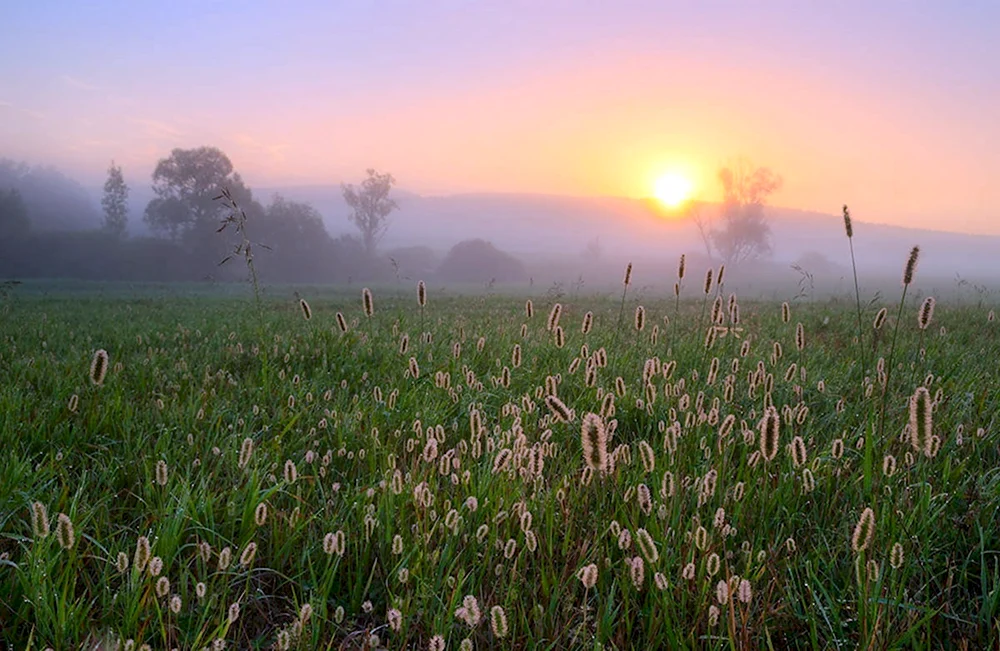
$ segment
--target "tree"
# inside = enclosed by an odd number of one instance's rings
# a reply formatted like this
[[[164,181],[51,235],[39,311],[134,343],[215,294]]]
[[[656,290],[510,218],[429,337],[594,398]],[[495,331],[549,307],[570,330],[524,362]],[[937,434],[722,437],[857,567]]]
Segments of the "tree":
[[[398,207],[395,201],[388,197],[395,180],[391,174],[379,174],[373,169],[367,169],[368,178],[362,182],[359,189],[352,184],[341,185],[345,201],[352,210],[350,218],[359,229],[366,252],[370,258],[374,257],[377,245],[384,235],[388,227],[388,215]]]
[[[117,237],[124,236],[127,227],[128,199],[129,189],[123,178],[122,169],[112,161],[108,171],[108,177],[104,187],[104,193],[101,201],[104,212],[103,229]]]
[[[764,214],[764,208],[770,196],[782,186],[782,178],[768,168],[755,166],[746,159],[740,158],[719,170],[718,177],[723,187],[723,201],[718,227],[710,230],[709,237],[716,251],[727,264],[734,264],[771,254],[770,229]]]
[[[169,157],[159,161],[153,173],[153,190],[156,196],[146,207],[144,219],[155,231],[168,234],[171,239],[178,240],[196,230],[200,236],[218,227],[217,223],[226,213],[226,206],[216,199],[223,188],[228,188],[234,197],[245,210],[251,207],[252,195],[226,155],[216,147],[202,147],[195,149],[174,149]]]
[[[30,222],[26,205],[18,189],[0,190],[0,239],[18,239],[25,236],[30,229]]]
[[[473,239],[460,242],[451,248],[438,269],[438,276],[443,280],[457,282],[471,282],[482,283],[494,281],[499,282],[511,282],[523,280],[526,274],[523,264],[513,256],[496,248],[492,243],[481,239]]]

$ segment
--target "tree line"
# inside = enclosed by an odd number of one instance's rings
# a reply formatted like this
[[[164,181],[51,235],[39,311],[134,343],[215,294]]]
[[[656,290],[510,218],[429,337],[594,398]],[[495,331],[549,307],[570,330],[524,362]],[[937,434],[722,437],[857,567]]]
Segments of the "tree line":
[[[389,195],[396,179],[370,169],[361,185],[343,185],[343,194],[360,234],[331,237],[314,207],[275,194],[266,204],[257,199],[223,151],[213,147],[175,149],[157,164],[152,175],[153,197],[141,216],[152,235],[129,237],[129,189],[120,166],[111,161],[101,199],[102,220],[95,225],[94,215],[86,215],[88,228],[71,230],[72,221],[52,219],[52,211],[70,216],[90,207],[84,190],[48,168],[35,169],[9,161],[0,161],[0,275],[8,277],[64,277],[107,280],[234,280],[245,270],[219,264],[236,244],[230,233],[217,232],[230,207],[218,199],[224,188],[247,216],[249,236],[256,242],[255,265],[267,282],[332,282],[391,275],[391,264],[377,255],[377,247],[387,228],[389,214],[398,207]],[[69,187],[74,199],[55,206],[38,206],[47,194],[66,195]]]

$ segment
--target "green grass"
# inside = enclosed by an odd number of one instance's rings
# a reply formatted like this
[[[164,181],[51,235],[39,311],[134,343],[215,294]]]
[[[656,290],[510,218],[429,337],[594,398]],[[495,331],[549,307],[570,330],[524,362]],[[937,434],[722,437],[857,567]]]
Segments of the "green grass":
[[[885,436],[877,437],[882,389],[864,392],[854,299],[792,306],[791,321],[782,323],[780,304],[740,302],[741,338],[721,337],[706,351],[701,298],[645,300],[646,330],[638,334],[627,317],[618,333],[619,297],[575,297],[564,303],[565,347],[558,349],[544,326],[552,301],[539,296],[529,321],[521,297],[435,297],[422,315],[413,296],[376,290],[374,318],[364,318],[359,293],[309,296],[313,317],[305,322],[295,300],[265,299],[262,330],[251,299],[164,291],[145,298],[119,288],[112,292],[14,293],[0,304],[0,641],[16,649],[71,649],[100,640],[130,640],[159,649],[200,649],[224,638],[229,648],[271,648],[287,635],[294,649],[366,648],[374,634],[388,648],[426,648],[437,634],[454,650],[467,637],[476,649],[499,648],[984,648],[1000,644],[1000,452],[996,433],[1000,411],[1000,333],[983,308],[938,304],[933,323],[921,340],[914,302],[904,308],[885,404]],[[581,418],[600,407],[620,375],[627,391],[614,402],[613,470],[582,483]],[[930,373],[940,451],[929,459],[904,439],[909,397]],[[779,450],[773,461],[753,463],[760,416],[770,400],[782,414]],[[561,378],[557,395],[576,413],[573,423],[552,422],[541,391],[549,374]],[[658,551],[636,587],[631,569],[640,528],[650,533]],[[131,564],[139,536],[147,536],[163,568],[157,578]],[[851,536],[864,508],[875,510],[874,536],[864,552],[852,551]],[[648,402],[642,370],[648,358],[677,362],[671,378],[654,375],[655,401]],[[607,345],[607,361],[591,388],[585,382],[587,358],[569,371],[585,344],[590,354]],[[102,386],[91,385],[87,371],[98,348],[109,351],[111,368]],[[718,582],[748,580],[750,600],[718,602]],[[476,596],[483,619],[474,629],[455,616],[466,594]],[[31,503],[46,505],[52,533],[37,539],[31,526]],[[55,538],[58,512],[73,520],[76,545],[65,551]],[[488,622],[494,605],[506,613],[507,636],[499,640]],[[807,463],[796,468],[787,445],[798,435],[805,444]],[[576,573],[593,562],[599,569],[596,586],[586,591]],[[751,392],[747,375],[760,365],[774,380],[768,399],[764,377]],[[868,363],[888,355],[887,336],[873,346],[865,331]],[[344,534],[344,554],[325,554],[324,535]],[[635,497],[640,483],[649,487],[653,502],[647,515]],[[639,453],[641,440],[653,447],[655,468],[648,472]],[[494,473],[494,461],[504,447],[514,454],[504,470]],[[241,443],[255,442],[249,464],[238,466]],[[580,320],[589,309],[596,315],[591,333],[580,334]],[[243,567],[238,558],[251,541],[257,546],[253,562]],[[675,420],[680,434],[671,454],[664,439]],[[795,348],[795,325],[804,323],[807,348]],[[893,568],[889,557],[894,543],[902,546],[904,562]],[[472,409],[482,415],[483,435],[470,432]],[[390,607],[402,612],[399,631],[386,624]],[[165,486],[155,482],[160,459],[169,467]],[[660,492],[669,471],[677,490],[671,497]],[[732,413],[733,432],[720,438],[720,425]],[[340,310],[351,325],[345,335],[335,325]],[[522,366],[511,364],[514,344],[522,345]],[[882,472],[887,454],[895,457],[895,474]],[[419,363],[419,378],[407,375],[411,355]],[[254,522],[260,503],[268,505],[266,522]],[[218,555],[227,547],[233,561],[221,569]],[[130,559],[125,573],[115,567],[120,552]],[[159,577],[170,580],[165,596],[156,594]],[[296,464],[295,482],[286,481],[287,462]],[[631,546],[620,548],[621,530],[629,530]],[[226,614],[237,601],[240,615],[231,623]],[[427,448],[427,436],[437,436],[436,456]],[[304,603],[313,609],[306,622],[298,620]],[[408,351],[400,354],[401,334],[409,333]],[[782,359],[772,359],[775,341],[783,346]],[[706,382],[715,357],[719,376]]]

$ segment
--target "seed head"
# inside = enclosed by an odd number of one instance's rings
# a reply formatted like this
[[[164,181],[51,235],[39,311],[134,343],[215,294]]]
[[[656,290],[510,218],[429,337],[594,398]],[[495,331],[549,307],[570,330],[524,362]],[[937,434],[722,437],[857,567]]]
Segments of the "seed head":
[[[103,349],[98,349],[93,355],[90,367],[90,379],[93,384],[99,386],[103,384],[108,370],[109,358],[107,351]]]
[[[923,302],[918,315],[918,326],[920,330],[926,330],[932,320],[936,301],[934,297],[927,297]]]
[[[168,476],[168,467],[165,460],[160,459],[156,464],[155,469],[155,482],[162,487],[167,484]]]
[[[707,295],[710,293],[712,286],[713,269],[709,268],[706,272],[705,280],[704,285],[704,294]]]
[[[849,239],[853,237],[853,231],[852,222],[849,210],[846,204],[843,207],[843,215],[845,230],[846,234]]]
[[[685,274],[685,270],[686,262],[685,254],[681,254],[678,267],[678,281],[683,280]]]
[[[31,512],[31,517],[32,529],[34,537],[38,539],[43,539],[50,534],[49,522],[45,505],[38,501],[32,503]]]
[[[581,432],[581,441],[584,459],[586,466],[594,471],[606,471],[608,462],[607,445],[607,433],[602,419],[597,414],[589,413],[583,418]]]
[[[337,312],[335,316],[339,330],[343,333],[347,331],[347,324],[344,316],[341,312]]]
[[[912,281],[914,272],[917,265],[920,251],[919,246],[914,246],[911,250],[904,270],[903,281],[903,285],[906,286],[910,285]]]
[[[506,615],[503,607],[496,605],[490,609],[490,618],[491,628],[494,635],[499,638],[505,637],[508,633],[508,627]]]
[[[856,525],[851,539],[852,549],[856,552],[864,551],[871,543],[874,535],[875,521],[874,511],[869,507],[866,507],[862,513]]]
[[[299,306],[301,310],[303,317],[306,321],[310,320],[312,316],[312,312],[310,307],[308,303],[305,299],[299,298]]]
[[[883,306],[876,315],[873,325],[873,329],[877,331],[881,329],[886,319],[887,315],[887,309]]]
[[[933,457],[933,429],[932,402],[928,389],[919,386],[910,400],[909,409],[909,428],[912,447],[918,452],[922,452],[928,457]]]
[[[151,556],[151,549],[149,539],[145,536],[140,536],[137,541],[136,547],[133,559],[133,565],[138,572],[143,572]]]
[[[762,455],[766,461],[772,461],[778,452],[779,443],[780,425],[780,417],[776,408],[772,405],[767,408],[760,422],[760,450]]]
[[[71,550],[75,543],[75,536],[73,524],[69,517],[63,513],[58,513],[57,518],[56,536],[59,544],[64,550]]]
[[[577,577],[587,590],[592,589],[596,584],[598,577],[598,566],[595,564],[590,564],[583,567],[577,572]]]
[[[632,262],[628,262],[624,275],[623,284],[626,288],[631,284],[632,270]]]
[[[249,542],[244,549],[240,557],[240,565],[244,567],[249,567],[253,562],[257,549],[257,544],[254,542]]]
[[[553,306],[548,317],[546,327],[547,331],[553,331],[558,325],[562,310],[562,306],[559,302],[553,305]]]
[[[645,323],[645,312],[644,307],[640,305],[636,307],[635,314],[635,329],[640,332],[643,331]]]
[[[424,281],[420,280],[417,285],[417,290],[418,306],[422,308],[426,306],[427,299],[426,292],[426,286]]]
[[[365,287],[362,291],[363,308],[365,316],[369,318],[373,317],[373,302],[372,293],[369,288]]]

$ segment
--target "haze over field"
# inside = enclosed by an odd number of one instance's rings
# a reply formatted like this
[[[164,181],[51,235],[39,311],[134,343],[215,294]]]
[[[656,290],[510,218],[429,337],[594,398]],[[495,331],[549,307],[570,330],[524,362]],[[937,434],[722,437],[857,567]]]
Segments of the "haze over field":
[[[8,9],[0,37],[0,190],[19,190],[34,238],[0,260],[0,273],[16,277],[46,274],[112,278],[201,278],[212,274],[218,246],[201,247],[198,260],[187,257],[202,238],[145,219],[156,165],[177,150],[217,147],[237,172],[276,236],[275,255],[288,257],[270,274],[273,281],[341,282],[346,278],[385,278],[393,251],[423,247],[413,274],[432,274],[454,244],[479,237],[524,264],[523,277],[567,280],[636,258],[672,265],[680,253],[761,268],[794,279],[793,263],[820,277],[841,278],[847,265],[839,207],[849,203],[859,230],[856,247],[863,273],[895,273],[911,245],[923,245],[925,273],[992,283],[1000,279],[992,260],[1000,250],[999,127],[992,108],[1000,104],[1000,44],[990,37],[1000,9],[991,3],[807,6],[795,2],[696,7],[682,3],[634,2],[616,5],[563,2],[383,3],[376,5],[301,3],[289,12],[272,5],[219,2],[130,6],[22,4]],[[113,159],[128,185],[126,247],[158,247],[156,257],[180,262],[160,276],[129,260],[151,258],[145,253],[121,253],[100,273],[77,266],[15,260],[17,252],[63,252],[72,243],[46,240],[42,233],[102,228],[101,188]],[[762,204],[766,243],[740,261],[702,237],[693,216],[718,231],[728,203],[718,172],[739,162],[773,171],[781,183],[748,204]],[[394,176],[390,197],[398,204],[376,249],[363,248],[340,184],[361,182],[368,167]],[[275,193],[296,204],[280,219],[265,207]],[[291,245],[312,232],[310,254]],[[156,243],[171,232],[178,252]],[[321,218],[324,236],[310,218]]]

